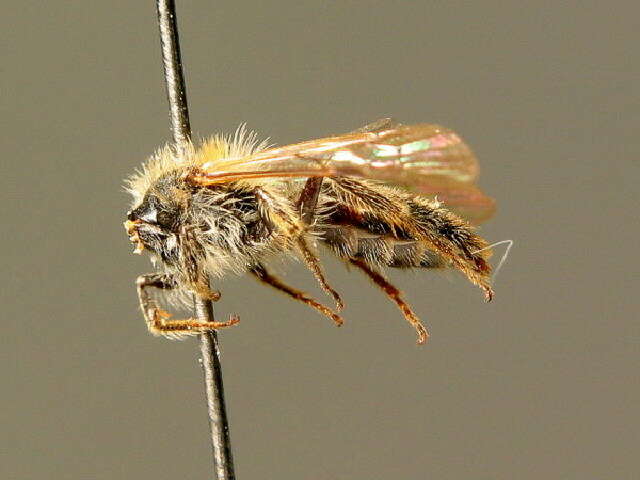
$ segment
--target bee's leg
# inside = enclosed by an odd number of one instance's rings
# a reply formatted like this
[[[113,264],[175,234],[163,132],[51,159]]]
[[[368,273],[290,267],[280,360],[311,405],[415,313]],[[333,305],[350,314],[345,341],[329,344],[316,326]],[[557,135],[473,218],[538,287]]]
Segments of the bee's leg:
[[[297,240],[298,248],[299,248],[306,266],[311,270],[323,290],[333,297],[338,310],[342,310],[344,304],[338,292],[333,289],[328,283],[325,278],[318,259],[311,250],[303,237],[301,237]]]
[[[258,280],[288,295],[294,299],[302,302],[317,310],[324,315],[332,320],[337,326],[341,326],[344,320],[329,308],[321,304],[305,294],[305,293],[287,285],[284,283],[277,277],[271,273],[261,264],[257,264],[250,271]]]
[[[391,300],[395,302],[403,314],[406,320],[416,329],[418,337],[418,344],[424,344],[429,336],[428,331],[414,313],[409,305],[403,299],[399,290],[394,286],[380,273],[372,269],[364,260],[351,258],[348,261],[353,265],[363,271],[376,285],[382,289]]]
[[[322,187],[323,177],[312,177],[307,179],[304,187],[296,204],[297,209],[300,213],[300,217],[305,225],[310,225],[313,223],[319,196]],[[298,241],[298,246],[301,252],[307,267],[311,270],[323,289],[334,298],[338,311],[345,307],[340,296],[327,282],[321,269],[319,260],[313,253],[302,236]]]
[[[210,300],[215,302],[220,299],[221,295],[219,291],[210,289],[209,280],[199,267],[200,259],[203,255],[203,247],[194,239],[193,227],[182,226],[180,230],[180,241],[181,245],[179,261],[179,269],[183,274],[185,285],[198,295],[201,299]]]
[[[176,287],[175,279],[170,275],[154,273],[139,276],[136,281],[137,288],[140,304],[148,329],[152,334],[164,336],[170,338],[179,338],[204,332],[234,325],[239,322],[239,318],[232,316],[227,322],[200,322],[195,319],[175,320],[167,320],[171,315],[158,307],[154,299],[149,295],[148,288],[152,287],[164,290],[172,289]]]
[[[300,213],[302,221],[307,225],[311,225],[313,223],[315,211],[319,195],[322,185],[323,177],[312,177],[308,178],[296,204],[297,210]]]
[[[261,187],[255,189],[257,199],[259,204],[263,205],[266,218],[284,232],[288,238],[293,238],[301,253],[307,267],[311,270],[325,292],[331,295],[335,300],[338,310],[342,309],[344,305],[340,296],[327,282],[324,276],[318,259],[312,252],[304,238],[305,227],[300,218],[293,209],[286,208],[286,205],[279,204],[271,193]]]
[[[199,279],[199,280],[191,285],[191,288],[195,291],[197,295],[204,299],[209,300],[216,302],[221,298],[221,293],[217,290],[212,290],[209,285],[207,281],[203,279]]]

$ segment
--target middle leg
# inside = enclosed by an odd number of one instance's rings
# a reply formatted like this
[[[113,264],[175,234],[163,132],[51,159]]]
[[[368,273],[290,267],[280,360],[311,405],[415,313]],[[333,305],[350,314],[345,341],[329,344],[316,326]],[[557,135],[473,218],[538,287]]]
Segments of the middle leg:
[[[256,194],[259,204],[263,205],[264,210],[270,221],[282,229],[286,236],[292,239],[307,267],[311,270],[322,289],[334,298],[338,310],[342,309],[344,305],[340,296],[328,283],[324,276],[319,260],[309,246],[305,238],[305,233],[308,222],[314,221],[315,207],[322,183],[310,180],[307,183],[301,196],[295,207],[300,209],[300,213],[277,202],[272,193],[263,188],[256,188]]]
[[[307,225],[312,225],[315,216],[315,212],[320,192],[322,187],[323,177],[310,177],[306,182],[304,187],[296,204],[297,209],[301,216],[302,221]]]
[[[312,272],[323,290],[327,293],[332,296],[336,304],[337,309],[341,311],[344,307],[344,304],[338,292],[330,286],[324,276],[319,260],[312,251],[302,235],[297,242],[298,247],[302,255],[302,257],[306,265]]]

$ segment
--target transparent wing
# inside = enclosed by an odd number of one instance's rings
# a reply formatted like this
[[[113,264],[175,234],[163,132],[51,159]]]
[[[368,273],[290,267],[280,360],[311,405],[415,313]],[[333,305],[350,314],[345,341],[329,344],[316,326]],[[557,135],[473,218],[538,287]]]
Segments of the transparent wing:
[[[377,132],[397,128],[401,126],[401,124],[390,117],[385,117],[376,120],[348,133],[354,133]]]
[[[442,178],[438,180],[434,179],[427,184],[423,184],[418,188],[408,188],[413,192],[442,202],[451,210],[474,224],[479,224],[491,218],[495,212],[496,208],[495,200],[485,195],[475,185],[468,183],[462,183]],[[391,118],[381,118],[350,133],[373,132],[399,127],[400,123]]]
[[[281,178],[350,176],[379,180],[407,186],[416,192],[428,196],[435,196],[471,220],[487,218],[493,210],[494,202],[473,185],[479,171],[477,160],[471,150],[457,134],[450,129],[432,124],[398,125],[389,119],[382,119],[357,130],[347,134],[264,150],[246,157],[217,160],[205,163],[199,170],[190,175],[189,179],[198,185],[212,185],[245,179],[277,177]]]
[[[434,182],[428,185],[424,184],[418,188],[410,188],[410,190],[423,196],[438,200],[443,203],[445,207],[474,224],[479,224],[486,221],[493,216],[496,210],[496,203],[494,199],[485,195],[476,185],[451,181],[449,182]]]
[[[457,134],[447,128],[426,124],[387,129],[375,132],[358,132],[265,150],[246,157],[208,162],[201,167],[202,184],[226,183],[232,179],[259,177],[354,176],[409,184],[418,186],[436,177],[446,177],[462,182],[472,182],[478,175],[478,166],[475,156]]]

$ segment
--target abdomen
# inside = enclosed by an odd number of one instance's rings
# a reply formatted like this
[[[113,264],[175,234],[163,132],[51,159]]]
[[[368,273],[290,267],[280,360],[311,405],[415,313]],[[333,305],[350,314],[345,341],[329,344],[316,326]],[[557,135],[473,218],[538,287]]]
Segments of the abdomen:
[[[490,268],[486,261],[490,254],[485,240],[478,236],[472,226],[444,208],[437,202],[377,183],[350,178],[333,178],[325,180],[321,197],[321,216],[317,227],[321,233],[321,240],[337,255],[343,258],[362,259],[373,265],[401,268],[437,268],[452,266],[464,272],[473,282],[483,286],[488,285]]]

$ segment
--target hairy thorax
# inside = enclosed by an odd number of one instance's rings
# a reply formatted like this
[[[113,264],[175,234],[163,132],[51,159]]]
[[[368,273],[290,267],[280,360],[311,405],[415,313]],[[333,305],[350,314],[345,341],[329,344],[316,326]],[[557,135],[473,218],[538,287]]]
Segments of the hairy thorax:
[[[196,264],[205,266],[205,274],[219,276],[228,271],[239,273],[246,271],[258,258],[282,246],[272,224],[261,214],[255,191],[248,186],[229,184],[218,187],[193,187],[184,182],[184,171],[176,170],[161,177],[151,184],[138,203],[128,214],[128,221],[135,226],[135,233],[139,251],[147,249],[169,272],[180,273],[189,265]]]

